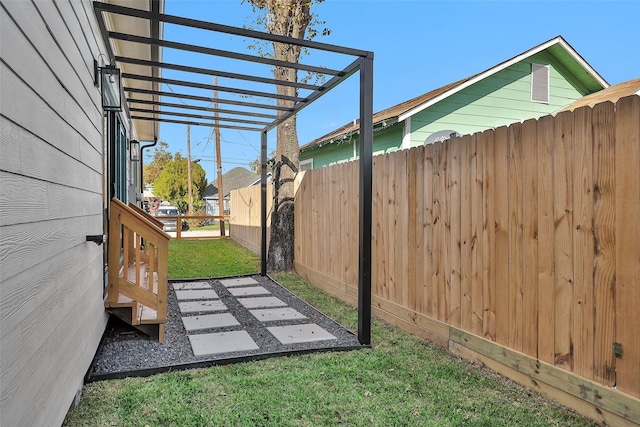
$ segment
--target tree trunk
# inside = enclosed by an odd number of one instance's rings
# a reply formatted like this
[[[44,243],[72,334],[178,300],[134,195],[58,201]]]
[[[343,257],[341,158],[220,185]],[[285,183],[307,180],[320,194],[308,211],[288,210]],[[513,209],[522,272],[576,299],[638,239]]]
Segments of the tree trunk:
[[[299,163],[299,148],[295,115],[277,128],[276,166],[272,178],[274,189],[274,199],[271,223],[271,231],[267,267],[271,271],[281,271],[292,270],[294,266],[294,182]],[[303,39],[311,18],[310,7],[311,3],[307,0],[268,0],[266,4],[271,15],[269,33]],[[275,59],[298,64],[301,51],[299,46],[273,42]],[[297,69],[286,67],[275,67],[273,76],[278,80],[293,82],[297,81]],[[277,94],[293,97],[298,95],[296,87],[277,85]],[[278,106],[293,107],[294,101],[278,99]]]
[[[274,201],[271,222],[271,232],[268,256],[267,267],[269,271],[284,271],[293,270],[294,266],[294,201],[293,197],[285,196],[284,187],[293,186],[292,178],[286,178],[291,175],[295,177],[298,168],[285,155],[276,164],[272,179],[274,187]]]

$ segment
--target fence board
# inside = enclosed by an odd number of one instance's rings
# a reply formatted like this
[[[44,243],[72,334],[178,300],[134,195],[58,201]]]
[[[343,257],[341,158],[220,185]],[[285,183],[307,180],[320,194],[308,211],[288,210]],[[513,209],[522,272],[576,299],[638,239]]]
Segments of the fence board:
[[[615,128],[616,174],[615,198],[616,202],[615,248],[616,270],[616,332],[615,341],[621,345],[621,357],[616,359],[617,378],[616,385],[618,389],[635,396],[640,396],[640,313],[638,309],[640,302],[640,219],[640,166],[640,97],[631,97],[618,102]]]
[[[615,339],[614,331],[615,317],[615,224],[615,135],[613,127],[615,113],[613,104],[603,103],[595,106],[592,111],[594,135],[594,201],[594,237],[596,242],[595,247],[594,294],[595,304],[594,311],[596,320],[594,339],[594,379],[605,385],[615,385],[615,361],[611,346]]]
[[[426,200],[424,196],[424,170],[423,166],[425,162],[424,154],[425,150],[423,146],[414,149],[416,152],[415,163],[411,165],[415,170],[415,187],[416,201],[413,227],[412,231],[415,236],[414,260],[415,264],[414,269],[413,283],[415,304],[415,311],[423,313],[423,284],[425,276],[424,269],[425,264],[424,251],[424,216]]]
[[[496,342],[503,344],[509,344],[509,313],[510,309],[509,292],[509,265],[508,192],[508,129],[503,126],[495,130],[495,182],[494,186],[495,192],[495,228],[496,302]]]
[[[473,312],[472,327],[472,332],[479,336],[483,336],[483,314],[484,310],[483,283],[483,240],[482,236],[483,224],[483,175],[484,171],[483,166],[483,151],[478,141],[478,135],[472,135],[472,142],[471,177],[472,181],[472,206],[470,211],[471,217],[471,227],[472,239],[471,243],[472,271],[471,275],[472,283],[472,308]]]
[[[554,219],[555,228],[554,233],[554,243],[555,251],[554,262],[555,266],[554,297],[554,314],[555,324],[554,344],[555,364],[571,370],[573,365],[571,326],[572,322],[572,311],[567,308],[572,306],[573,284],[572,205],[572,135],[571,112],[562,112],[555,119],[555,137],[553,162]]]
[[[537,123],[534,119],[523,122],[522,129],[522,167],[523,177],[522,198],[523,206],[522,210],[523,234],[522,294],[523,353],[533,357],[538,357],[538,326],[539,320],[538,311],[538,190],[537,139]]]
[[[379,179],[380,174],[379,163],[380,156],[373,157],[372,168],[372,226],[372,257],[371,282],[372,294],[377,294],[379,278],[379,263],[382,262],[378,253],[379,249],[379,242],[381,230],[379,222],[380,218],[380,193],[381,187]],[[350,227],[354,225],[350,223]]]
[[[473,330],[472,283],[472,257],[471,253],[472,237],[471,233],[472,227],[472,217],[471,192],[472,182],[471,175],[472,171],[471,164],[474,160],[471,156],[471,148],[472,140],[471,136],[466,136],[460,139],[460,200],[461,202],[459,211],[460,221],[460,268],[459,272],[460,276],[461,302],[461,327],[465,330],[470,332]]]
[[[424,177],[425,215],[423,222],[423,248],[424,276],[422,297],[423,299],[423,311],[421,312],[434,317],[433,304],[433,280],[434,275],[433,252],[434,210],[434,182],[436,178],[434,164],[434,152],[435,146],[431,144],[425,147]]]
[[[408,237],[409,233],[408,228],[408,212],[410,208],[408,196],[408,169],[406,166],[408,162],[408,150],[402,150],[396,158],[398,162],[396,169],[398,180],[396,194],[400,197],[396,201],[395,211],[398,215],[396,225],[400,244],[396,251],[397,268],[396,270],[399,287],[396,301],[404,306],[408,306],[408,290],[409,280],[407,280],[408,266]]]
[[[441,291],[442,298],[444,303],[441,308],[442,320],[448,323],[450,321],[451,301],[451,227],[451,153],[451,143],[443,143],[441,148],[442,152],[443,166],[443,176],[441,189],[442,193],[440,199],[442,202],[441,208],[444,232],[442,244],[442,255],[443,287]]]
[[[445,321],[444,309],[445,311],[444,290],[446,285],[445,280],[444,257],[445,222],[444,203],[445,205],[444,193],[445,189],[444,176],[445,154],[442,143],[436,143],[434,149],[434,164],[436,175],[434,182],[434,227],[433,248],[432,253],[434,269],[434,286],[432,298],[433,304],[433,313],[437,320]]]
[[[418,248],[416,232],[411,230],[416,230],[416,211],[419,199],[416,187],[417,183],[416,170],[417,149],[411,149],[407,151],[408,159],[407,176],[408,174],[407,198],[408,202],[407,206],[408,220],[407,229],[408,245],[407,257],[408,267],[405,287],[407,291],[407,307],[415,311],[416,309],[416,264],[418,260],[416,260],[417,248]]]
[[[379,295],[385,299],[389,299],[390,275],[389,266],[391,258],[389,256],[391,253],[389,249],[390,243],[390,236],[391,230],[389,219],[389,207],[390,177],[389,168],[390,156],[382,156],[382,181],[384,186],[383,190],[382,209],[382,217],[381,222],[383,230],[383,245],[380,253],[383,254],[382,287],[381,291]]]
[[[455,138],[448,143],[449,149],[448,160],[449,166],[449,171],[447,174],[450,180],[449,187],[447,193],[450,197],[450,201],[447,205],[449,208],[449,229],[450,235],[449,242],[449,269],[447,270],[449,281],[450,306],[448,311],[450,324],[459,327],[461,323],[461,300],[462,296],[461,287],[461,221],[460,217],[461,201],[461,196],[460,181],[461,177],[460,156],[460,138]]]
[[[552,159],[554,139],[554,125],[552,116],[545,116],[539,120],[537,135],[538,147],[537,151],[538,165],[538,243],[539,247],[538,256],[538,287],[539,303],[538,310],[539,318],[538,341],[538,358],[549,363],[554,363],[554,233],[553,200],[553,168]]]
[[[522,198],[523,191],[522,184],[522,127],[519,122],[509,127],[508,132],[508,236],[508,278],[509,318],[508,326],[509,332],[509,347],[518,351],[522,352],[523,344],[523,309],[522,305],[523,291],[522,273],[523,265],[522,251],[523,239]]]
[[[349,248],[359,248],[359,226],[360,222],[359,217],[359,164],[355,162],[350,169],[351,170],[350,187],[348,195],[348,199],[350,203],[350,217],[349,221],[350,227],[350,244]],[[358,284],[359,279],[358,278],[360,261],[359,251],[354,249],[349,250],[351,268],[350,269],[349,283],[355,286]]]
[[[574,111],[573,133],[574,143],[573,204],[573,252],[574,274],[574,291],[572,303],[573,319],[572,331],[574,363],[574,372],[589,379],[593,379],[593,330],[594,326],[593,309],[593,279],[594,257],[593,220],[593,176],[592,172],[593,158],[593,145],[591,108],[585,107]]]
[[[389,261],[387,266],[388,270],[388,299],[394,303],[396,300],[396,288],[398,283],[396,275],[396,268],[398,265],[396,261],[396,253],[398,245],[392,244],[392,237],[397,238],[397,221],[396,202],[397,188],[396,173],[395,169],[396,165],[396,153],[389,156],[389,191],[387,195],[388,199],[387,212],[386,211],[389,225],[388,253],[389,253],[388,259]]]
[[[482,147],[483,154],[484,184],[483,227],[483,296],[484,304],[483,327],[483,336],[495,342],[496,338],[496,288],[495,275],[496,261],[495,238],[495,146],[494,133],[487,131],[478,135],[478,145]]]

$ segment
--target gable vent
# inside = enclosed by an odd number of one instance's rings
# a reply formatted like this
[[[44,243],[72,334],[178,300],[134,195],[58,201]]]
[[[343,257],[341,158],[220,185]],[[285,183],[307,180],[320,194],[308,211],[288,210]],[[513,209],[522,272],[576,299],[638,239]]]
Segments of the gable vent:
[[[532,63],[531,84],[531,100],[534,102],[549,103],[549,65],[544,65]]]

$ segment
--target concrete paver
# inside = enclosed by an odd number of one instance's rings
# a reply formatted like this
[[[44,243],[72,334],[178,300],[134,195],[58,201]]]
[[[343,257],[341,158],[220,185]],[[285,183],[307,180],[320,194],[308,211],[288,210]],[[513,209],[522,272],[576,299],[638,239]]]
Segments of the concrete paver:
[[[200,281],[201,282],[174,283],[173,286],[175,291],[182,290],[205,289],[210,289],[212,288],[210,284],[209,283]]]
[[[288,344],[317,341],[332,340],[338,339],[336,337],[316,324],[305,324],[301,325],[296,325],[273,327],[268,327],[267,330],[273,334],[275,338],[283,344]]]
[[[228,310],[226,306],[222,301],[218,300],[208,300],[206,301],[180,302],[179,306],[181,313],[211,312],[219,311],[223,311]]]
[[[221,284],[228,288],[231,287],[237,286],[252,285],[257,285],[258,283],[256,280],[250,277],[241,277],[243,278],[228,279],[220,280]]]
[[[198,288],[193,290],[175,290],[176,298],[180,301],[188,300],[211,299],[219,299],[219,297],[215,290],[211,289],[199,290]]]
[[[257,319],[262,322],[267,322],[283,320],[304,319],[308,318],[294,309],[289,307],[282,307],[284,308],[262,309],[249,310],[252,315]]]
[[[277,297],[255,297],[253,298],[239,298],[238,300],[245,308],[250,309],[260,308],[279,307],[284,307],[288,305]]]
[[[259,346],[257,345],[246,331],[233,331],[227,332],[189,335],[189,339],[195,356],[201,356],[211,354],[225,353],[239,351],[258,350]]]
[[[247,287],[229,288],[228,290],[233,296],[237,297],[252,296],[263,295],[267,295],[272,294],[268,290],[260,286],[255,287]]]
[[[183,316],[182,319],[184,325],[187,332],[195,331],[199,330],[217,328],[240,325],[240,324],[231,313],[218,313],[216,314],[190,316]]]

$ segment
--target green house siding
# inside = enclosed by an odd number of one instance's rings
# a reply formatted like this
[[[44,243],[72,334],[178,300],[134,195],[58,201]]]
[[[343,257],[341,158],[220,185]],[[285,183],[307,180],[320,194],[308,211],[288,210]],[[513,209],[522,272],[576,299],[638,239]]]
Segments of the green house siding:
[[[336,143],[326,144],[300,153],[300,161],[311,159],[313,159],[313,167],[314,169],[332,165],[338,163],[350,160],[353,156],[353,142],[345,142],[341,143]],[[352,141],[357,139],[355,136]]]
[[[396,123],[396,124],[386,129],[374,132],[373,138],[373,155],[383,154],[399,150],[402,146],[403,129],[404,123]]]
[[[349,140],[343,142],[337,143],[326,144],[321,147],[316,147],[312,149],[300,152],[300,161],[307,160],[313,158],[313,168],[319,168],[336,164],[355,159],[359,154],[359,135],[355,134],[350,136]],[[402,142],[403,124],[396,124],[385,129],[374,132],[373,151],[373,155],[383,154],[401,149]],[[354,143],[356,156],[354,158]]]
[[[552,113],[582,97],[588,90],[572,81],[565,70],[549,55],[542,52],[494,74],[427,108],[411,117],[411,146],[421,146],[427,137],[433,133],[443,130],[454,130],[462,134],[469,134],[532,118],[537,118]],[[549,103],[531,102],[531,63],[546,65],[550,66],[549,83]]]

